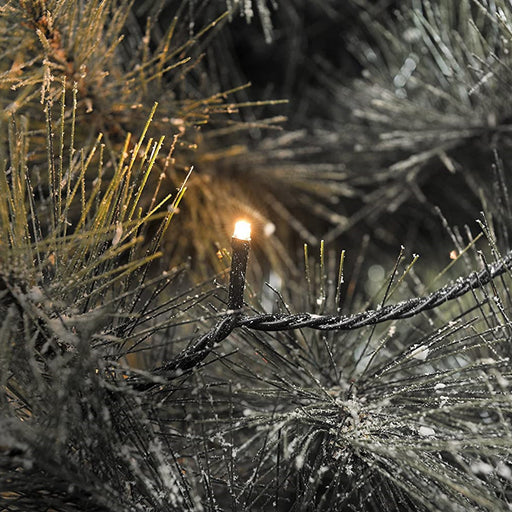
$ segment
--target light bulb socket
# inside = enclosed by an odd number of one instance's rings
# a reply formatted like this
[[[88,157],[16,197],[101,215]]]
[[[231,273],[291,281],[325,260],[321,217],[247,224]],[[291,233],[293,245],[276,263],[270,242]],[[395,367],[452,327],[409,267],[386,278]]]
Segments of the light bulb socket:
[[[247,265],[250,247],[250,240],[240,239],[232,236],[231,247],[232,245],[232,256],[230,276],[228,302],[229,309],[236,310],[243,308],[244,298],[244,293]]]

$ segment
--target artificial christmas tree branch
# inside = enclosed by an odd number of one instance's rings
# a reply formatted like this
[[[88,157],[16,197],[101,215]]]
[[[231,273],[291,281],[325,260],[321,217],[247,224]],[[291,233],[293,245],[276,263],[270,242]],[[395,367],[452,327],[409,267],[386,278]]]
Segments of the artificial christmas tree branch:
[[[304,97],[291,96],[290,111],[298,111],[292,131],[263,137],[259,131],[275,123],[259,110],[268,102],[252,101],[228,44],[216,44],[229,22],[214,0],[93,0],[7,1],[0,9],[0,117],[0,179],[0,509],[10,512],[162,511],[225,512],[268,511],[507,512],[512,502],[512,357],[510,212],[507,138],[511,10],[506,0],[406,0],[389,23],[367,23],[368,40],[354,43],[371,64],[362,82],[341,84],[353,116],[345,115],[338,95],[327,102],[335,130],[318,118],[317,107],[326,104],[321,76],[309,81]],[[474,180],[496,162],[498,171],[482,180],[481,206],[490,222],[481,227],[495,261],[480,268],[464,249],[477,248],[472,222],[479,210],[463,209],[460,189],[441,210],[464,210],[465,239],[451,219],[417,236],[433,249],[424,257],[424,279],[410,265],[395,284],[400,257],[386,280],[387,256],[378,244],[382,231],[409,246],[409,235],[386,220],[403,216],[402,201],[411,195],[431,209],[444,190],[446,174],[434,183],[435,200],[422,202],[422,177],[439,158],[454,179]],[[276,42],[289,54],[288,78],[317,73],[314,34],[332,48],[331,63],[343,58],[326,27],[347,10],[343,1],[231,0],[248,18],[279,10],[274,22]],[[304,239],[313,244],[328,229],[354,232],[342,245],[351,254],[371,237],[380,253],[376,261],[364,245],[353,269],[349,262],[336,280],[322,243],[318,267],[307,258],[306,284],[296,279],[297,247]],[[249,234],[234,242],[229,288],[222,285],[232,219],[239,216],[254,220],[252,271],[260,264],[278,298],[278,314],[252,314],[276,309],[270,297],[256,293],[244,304]],[[423,292],[447,250],[446,236],[468,271],[433,293]],[[223,272],[203,282],[183,269],[213,260]],[[478,163],[456,152],[480,132],[479,146],[486,151]],[[379,1],[379,15],[365,1],[350,2],[382,22],[389,1]],[[269,59],[261,76],[265,89],[275,86],[276,71]],[[236,49],[249,70],[251,51]],[[237,38],[262,50],[244,30]],[[341,310],[341,297],[353,315],[325,314]],[[186,186],[175,192],[193,164],[195,168]],[[414,298],[402,301],[406,283]],[[368,296],[382,307],[368,310]],[[492,158],[495,141],[502,159]],[[282,89],[261,93],[264,100]],[[255,290],[263,283],[250,276]],[[391,293],[403,294],[389,305]],[[306,82],[297,79],[297,94]]]

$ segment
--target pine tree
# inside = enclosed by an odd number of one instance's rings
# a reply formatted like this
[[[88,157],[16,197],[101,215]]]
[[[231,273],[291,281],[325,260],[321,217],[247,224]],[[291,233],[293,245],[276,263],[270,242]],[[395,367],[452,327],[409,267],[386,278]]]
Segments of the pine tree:
[[[510,200],[508,191],[510,38],[512,33],[512,7],[504,0],[408,0],[395,7],[389,2],[209,1],[50,0],[8,1],[0,7],[0,401],[0,509],[8,511],[326,510],[441,511],[506,511],[512,506],[511,296]],[[248,88],[246,74],[269,60],[274,81],[270,94],[263,79]],[[234,221],[241,216],[252,223],[251,241],[238,233],[228,245]],[[283,63],[279,47],[290,54]]]

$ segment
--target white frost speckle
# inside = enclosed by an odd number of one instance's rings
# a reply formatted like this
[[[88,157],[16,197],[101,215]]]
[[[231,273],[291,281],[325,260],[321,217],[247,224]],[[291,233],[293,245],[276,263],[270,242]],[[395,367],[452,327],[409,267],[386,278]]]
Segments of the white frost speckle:
[[[406,29],[403,34],[403,38],[408,42],[410,43],[418,41],[421,37],[421,31],[416,28],[413,27]]]
[[[419,435],[426,437],[433,436],[435,435],[435,430],[429,427],[421,426],[418,431]]]
[[[489,474],[495,469],[490,464],[483,462],[478,462],[471,465],[471,471],[476,474]]]
[[[113,238],[112,241],[112,246],[116,246],[120,241],[122,236],[123,231],[122,224],[120,223],[118,223],[116,227],[115,233]]]
[[[498,475],[508,480],[512,480],[512,469],[503,462],[499,462],[496,468],[496,470]]]
[[[429,351],[428,347],[420,346],[411,353],[411,357],[418,360],[424,360],[428,357]]]
[[[33,286],[29,291],[27,295],[30,300],[35,303],[39,303],[43,301],[44,297],[43,293],[40,287],[37,286]]]
[[[434,389],[439,390],[437,389],[442,389],[446,387],[446,384],[442,383],[439,383],[434,386]]]

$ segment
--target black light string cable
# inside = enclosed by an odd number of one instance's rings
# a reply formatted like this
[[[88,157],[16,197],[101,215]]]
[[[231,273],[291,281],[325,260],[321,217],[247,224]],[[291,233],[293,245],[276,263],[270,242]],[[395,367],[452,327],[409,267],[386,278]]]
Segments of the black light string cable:
[[[232,256],[229,287],[228,306],[231,313],[224,317],[209,331],[202,336],[193,344],[176,356],[173,360],[158,368],[153,373],[157,375],[178,375],[194,367],[200,362],[211,352],[212,348],[226,338],[238,325],[243,305],[243,297],[245,285],[247,264],[250,247],[250,237],[251,229],[249,223],[243,220],[236,223],[232,241]]]
[[[297,329],[305,327],[320,330],[353,330],[387,321],[409,318],[422,312],[434,309],[444,303],[460,297],[472,290],[481,288],[499,276],[512,269],[512,251],[508,252],[501,260],[485,266],[481,271],[472,273],[425,296],[413,298],[372,310],[368,310],[351,315],[340,316],[303,313],[289,315],[279,314],[266,314],[243,317],[242,312],[246,269],[250,244],[250,224],[243,222],[235,230],[232,241],[233,250],[228,303],[230,309],[222,319],[215,326],[169,362],[154,370],[151,374],[166,379],[172,379],[195,367],[222,341],[236,328],[241,327],[263,331],[280,331]],[[146,383],[135,384],[136,389],[144,390],[155,386],[156,383]]]
[[[454,283],[445,286],[425,296],[413,298],[373,310],[369,310],[351,315],[342,316],[319,315],[304,313],[290,315],[276,314],[267,314],[241,317],[237,325],[263,331],[275,331],[296,329],[306,327],[321,330],[353,330],[387,321],[409,318],[425,311],[434,309],[444,303],[462,296],[471,290],[481,288],[507,271],[512,269],[512,250],[501,260],[488,266],[479,272],[473,272],[466,277],[457,279]]]
[[[230,310],[240,310],[243,306],[243,296],[245,285],[246,273],[250,244],[251,227],[248,222],[241,220],[236,223],[234,232],[231,243],[232,249],[232,254],[228,301],[228,306]]]
[[[238,326],[242,311],[247,266],[250,244],[251,225],[247,222],[242,220],[236,223],[232,241],[232,255],[229,288],[228,305],[230,311],[210,330],[199,338],[170,361],[152,371],[152,375],[158,378],[172,379],[181,375],[194,367],[207,357],[214,347],[222,341]],[[154,388],[158,382],[141,382],[137,377],[131,381],[133,388],[141,391]]]

